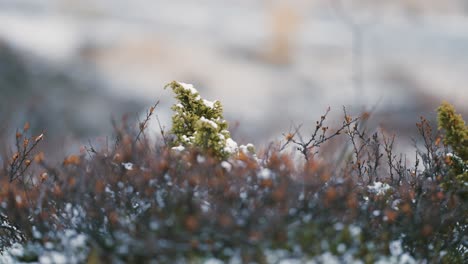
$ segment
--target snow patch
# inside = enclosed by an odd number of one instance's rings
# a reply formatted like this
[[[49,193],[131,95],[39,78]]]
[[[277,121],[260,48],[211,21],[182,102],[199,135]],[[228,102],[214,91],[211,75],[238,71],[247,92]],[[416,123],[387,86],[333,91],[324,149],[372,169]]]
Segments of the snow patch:
[[[184,82],[178,82],[178,84],[179,84],[186,90],[190,91],[190,93],[194,94],[198,94],[198,92],[194,87],[192,84],[182,83]]]
[[[177,146],[171,148],[172,150],[181,151],[185,150],[185,147],[181,145]]]
[[[66,256],[60,253],[53,251],[51,252],[46,254],[39,257],[39,263],[42,264],[64,264],[68,263],[67,260]]]
[[[133,170],[133,164],[129,162],[127,163],[122,163],[122,167],[123,165],[125,169],[130,171]]]
[[[378,182],[374,182],[373,185],[366,186],[368,187],[369,192],[373,193],[377,195],[382,195],[386,193],[387,191],[391,189],[391,186],[386,183]]]
[[[396,240],[391,242],[390,243],[389,248],[391,255],[396,256],[402,255],[403,251],[401,240]]]
[[[225,161],[222,161],[221,163],[221,167],[223,167],[226,171],[230,172],[232,168],[232,166],[229,162]]]
[[[211,126],[216,129],[218,128],[218,125],[214,122],[212,120],[206,119],[206,118],[202,116],[200,119],[201,122],[209,124]]]
[[[199,163],[203,163],[207,160],[206,159],[205,157],[201,155],[197,155],[197,162]]]
[[[214,108],[214,104],[215,104],[217,100],[213,101],[214,102],[204,99],[203,100],[204,105],[210,108]]]
[[[224,263],[224,262],[218,259],[212,258],[206,260],[205,259],[204,264],[220,264]]]
[[[226,147],[224,148],[224,152],[225,151],[232,154],[238,152],[238,146],[237,142],[236,142],[230,138],[229,137],[226,141]]]
[[[262,179],[263,180],[267,180],[272,178],[273,174],[273,173],[270,169],[266,168],[262,168],[258,174],[258,178]]]
[[[249,143],[246,145],[242,145],[239,147],[241,151],[245,154],[248,154],[252,152],[252,150],[256,149],[255,148],[253,144]]]

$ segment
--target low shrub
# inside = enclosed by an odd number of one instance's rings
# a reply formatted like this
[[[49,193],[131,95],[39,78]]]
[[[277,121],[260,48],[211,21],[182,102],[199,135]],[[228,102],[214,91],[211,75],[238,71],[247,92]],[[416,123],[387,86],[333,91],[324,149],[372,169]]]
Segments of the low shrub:
[[[447,187],[447,179],[458,179],[461,170],[452,162],[455,155],[463,160],[463,148],[458,142],[466,142],[466,134],[460,133],[461,126],[446,126],[456,118],[447,104],[439,109],[440,126],[446,131],[446,136],[433,133],[428,122],[422,119],[418,126],[424,146],[416,151],[415,165],[406,164],[402,155],[394,154],[392,138],[382,132],[369,133],[364,125],[368,115],[353,118],[344,110],[343,124],[335,130],[326,126],[327,113],[316,124],[310,138],[302,137],[300,127],[286,134],[283,144],[273,144],[261,154],[255,153],[252,145],[240,147],[237,152],[227,155],[225,141],[230,138],[219,101],[209,107],[193,92],[181,83],[174,82],[170,84],[182,106],[174,106],[173,141],[163,132],[162,138],[153,145],[143,132],[157,104],[148,113],[146,120],[134,128],[126,123],[114,124],[116,141],[113,147],[89,145],[81,154],[65,157],[59,165],[53,165],[41,152],[35,152],[42,137],[34,137],[26,143],[20,140],[26,133],[17,134],[17,151],[3,156],[4,166],[0,173],[0,229],[5,259],[27,262],[54,263],[159,263],[221,261],[234,261],[246,263],[271,263],[294,259],[300,261],[373,263],[377,262],[410,263],[422,262],[463,263],[467,260],[467,202],[463,195],[467,188],[466,184],[449,180],[453,187]],[[304,157],[304,162],[298,162],[284,149],[294,145]],[[345,140],[349,148],[321,147],[332,140]],[[200,117],[213,121],[216,125],[205,126]],[[13,172],[19,158],[26,161]]]

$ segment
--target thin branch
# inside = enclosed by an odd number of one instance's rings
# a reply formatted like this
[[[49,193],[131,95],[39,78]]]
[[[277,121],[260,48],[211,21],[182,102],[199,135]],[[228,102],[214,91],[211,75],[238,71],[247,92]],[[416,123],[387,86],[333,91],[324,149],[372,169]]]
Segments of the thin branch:
[[[134,141],[134,144],[139,141],[140,136],[144,133],[144,129],[145,130],[150,119],[153,114],[155,109],[158,105],[160,103],[159,99],[153,106],[152,105],[148,111],[147,111],[145,120],[144,121],[139,123],[139,131]]]
[[[287,141],[281,148],[282,151],[288,144],[292,143],[296,145],[298,150],[302,153],[305,159],[308,160],[312,150],[315,148],[319,148],[323,143],[331,139],[340,134],[347,128],[358,121],[359,117],[353,119],[347,115],[345,107],[343,107],[344,116],[344,120],[342,126],[330,134],[326,134],[329,130],[328,126],[325,126],[324,123],[328,114],[330,111],[330,107],[328,107],[324,115],[322,115],[320,121],[316,121],[316,125],[314,130],[309,140],[305,141],[300,133],[300,129],[302,125],[297,127],[293,133],[288,133],[286,136]],[[311,154],[314,155],[318,153],[318,150],[314,153]]]
[[[166,137],[164,129],[166,128],[162,126],[159,119],[158,115],[156,115],[156,117],[162,138],[165,145],[166,146],[168,146],[168,141]]]

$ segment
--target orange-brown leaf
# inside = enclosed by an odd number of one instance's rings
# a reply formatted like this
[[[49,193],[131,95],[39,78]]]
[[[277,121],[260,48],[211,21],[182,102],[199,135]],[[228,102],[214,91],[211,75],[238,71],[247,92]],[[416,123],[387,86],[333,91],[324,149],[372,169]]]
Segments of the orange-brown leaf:
[[[29,130],[30,126],[29,122],[26,122],[24,125],[23,131],[26,132]]]
[[[66,158],[65,159],[63,163],[65,165],[79,165],[80,163],[80,157],[79,157],[75,155],[71,155]]]
[[[43,162],[44,158],[44,154],[43,152],[39,152],[39,153],[35,155],[34,160],[36,163],[40,163]]]

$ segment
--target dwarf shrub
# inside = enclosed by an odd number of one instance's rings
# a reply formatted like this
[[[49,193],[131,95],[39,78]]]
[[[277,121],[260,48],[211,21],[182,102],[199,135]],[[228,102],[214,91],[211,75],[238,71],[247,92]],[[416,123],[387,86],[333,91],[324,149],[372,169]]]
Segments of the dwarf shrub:
[[[445,152],[432,134],[423,133],[424,140],[432,150],[422,158],[423,168],[418,160],[412,169],[392,152],[393,141],[360,131],[360,121],[345,114],[342,128],[328,134],[320,120],[311,141],[303,140],[297,130],[285,138],[298,146],[318,148],[327,140],[339,140],[341,130],[351,139],[349,145],[355,149],[355,159],[347,159],[333,154],[343,150],[339,144],[311,152],[304,164],[296,164],[293,156],[273,147],[259,154],[259,159],[245,155],[230,158],[231,141],[220,103],[204,101],[191,85],[174,82],[168,85],[174,90],[179,102],[174,107],[174,141],[170,143],[157,141],[154,145],[142,132],[157,104],[148,110],[147,119],[138,126],[114,125],[116,140],[113,147],[91,147],[80,155],[71,155],[55,166],[47,155],[38,155],[30,159],[26,145],[42,140],[42,136],[23,141],[24,130],[16,136],[18,154],[0,150],[0,158],[7,166],[0,170],[0,263],[57,263],[59,258],[71,263],[195,263],[212,260],[241,263],[275,263],[290,259],[297,262],[340,263],[466,263],[468,256],[466,245],[468,202],[456,191],[444,191],[436,180],[428,180],[428,173],[450,178],[444,164],[436,170],[431,166],[445,159]],[[31,165],[11,181],[11,168],[16,168],[18,159]],[[245,154],[254,153],[254,145],[239,146],[237,152]],[[450,143],[455,157],[463,157],[455,141]],[[431,127],[425,120],[420,126],[424,132]],[[170,150],[178,147],[188,149],[179,153]],[[6,255],[11,261],[2,259],[2,247]],[[22,243],[17,247],[10,247],[13,242]],[[388,156],[387,165],[380,160]],[[218,157],[230,157],[221,162]],[[451,134],[447,132],[446,140],[450,140]],[[371,154],[362,155],[361,149]]]
[[[172,117],[172,133],[175,137],[172,146],[179,150],[182,147],[195,147],[207,151],[211,151],[216,156],[220,158],[226,158],[233,153],[237,151],[237,144],[231,139],[227,123],[223,118],[223,109],[221,103],[217,101],[212,102],[201,98],[198,92],[191,84],[187,84],[180,82],[173,81],[166,86],[172,89],[178,102],[171,107],[175,114]]]

